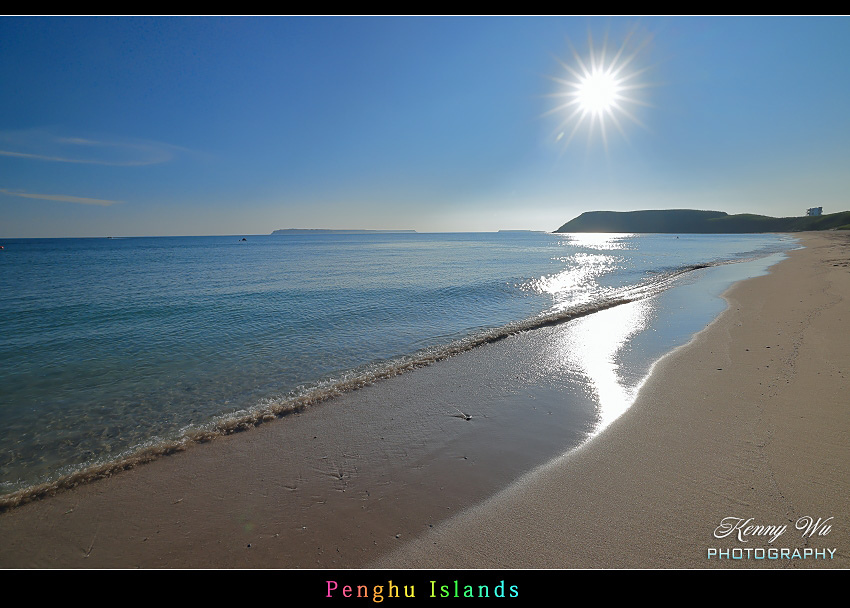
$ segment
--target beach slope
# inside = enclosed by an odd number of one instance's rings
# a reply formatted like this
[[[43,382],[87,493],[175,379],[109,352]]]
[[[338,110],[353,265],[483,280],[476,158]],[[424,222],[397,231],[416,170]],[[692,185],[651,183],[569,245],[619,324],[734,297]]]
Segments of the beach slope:
[[[726,293],[729,308],[691,342],[659,361],[630,409],[595,438],[562,456],[582,438],[565,436],[580,426],[583,389],[528,365],[575,322],[519,334],[341,396],[310,411],[204,444],[137,468],[0,513],[0,567],[232,567],[323,568],[396,567],[428,568],[747,567],[850,567],[850,419],[847,396],[850,356],[846,330],[850,315],[850,240],[846,233],[808,233],[800,236],[806,248],[793,251],[767,275],[741,282]],[[801,559],[709,559],[709,551],[751,548],[800,549]],[[726,517],[783,532],[771,543],[764,535],[714,537]],[[829,532],[805,537],[794,525],[808,517],[828,521]],[[570,409],[563,406],[569,390],[575,391]],[[831,559],[815,559],[814,551],[828,551]]]
[[[805,249],[792,251],[789,258],[773,267],[770,274],[735,284],[725,295],[730,308],[688,344],[659,361],[632,408],[592,442],[536,470],[496,496],[381,561],[378,566],[430,568],[567,568],[843,567],[850,566],[850,403],[850,347],[846,330],[850,317],[850,240],[846,233],[801,234]],[[812,533],[809,517],[826,523]],[[779,551],[753,551],[773,547]]]

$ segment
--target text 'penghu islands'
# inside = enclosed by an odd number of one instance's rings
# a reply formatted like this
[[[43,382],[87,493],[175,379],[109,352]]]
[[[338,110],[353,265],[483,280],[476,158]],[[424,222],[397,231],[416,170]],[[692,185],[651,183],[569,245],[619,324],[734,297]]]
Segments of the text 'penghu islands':
[[[740,214],[730,215],[725,212],[681,209],[659,210],[646,210],[626,212],[602,211],[585,212],[558,228],[555,233],[592,232],[597,233],[673,233],[728,234],[833,230],[850,230],[850,211],[822,214],[822,208],[810,208],[805,216],[778,218],[753,214]]]

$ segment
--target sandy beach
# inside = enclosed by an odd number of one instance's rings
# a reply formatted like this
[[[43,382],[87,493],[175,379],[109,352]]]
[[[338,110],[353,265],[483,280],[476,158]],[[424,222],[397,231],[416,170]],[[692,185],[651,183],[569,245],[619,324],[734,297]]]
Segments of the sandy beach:
[[[730,307],[692,341],[659,361],[630,409],[590,442],[564,454],[566,447],[582,440],[573,429],[593,412],[594,402],[557,374],[546,375],[524,362],[560,341],[572,323],[525,332],[338,397],[309,411],[203,444],[137,468],[0,513],[0,566],[7,568],[178,568],[573,568],[848,567],[850,563],[850,452],[847,404],[850,351],[846,338],[850,296],[850,239],[846,233],[802,233],[805,249],[795,250],[768,275],[740,282],[725,294]],[[734,558],[743,548],[788,549],[788,557]],[[576,405],[570,412],[558,407],[568,391]]]
[[[792,252],[789,259],[773,267],[770,275],[741,282],[725,294],[730,308],[689,344],[660,361],[632,408],[594,441],[524,477],[512,487],[379,563],[384,566],[432,568],[448,564],[463,568],[509,567],[562,568],[848,567],[850,552],[850,494],[848,486],[850,455],[847,389],[850,376],[850,352],[844,328],[850,309],[850,241],[847,234],[804,234],[805,249]],[[768,547],[825,551],[829,559],[780,559],[722,557],[720,549]],[[772,544],[750,526],[788,526]],[[806,535],[810,519],[828,521],[831,531]]]

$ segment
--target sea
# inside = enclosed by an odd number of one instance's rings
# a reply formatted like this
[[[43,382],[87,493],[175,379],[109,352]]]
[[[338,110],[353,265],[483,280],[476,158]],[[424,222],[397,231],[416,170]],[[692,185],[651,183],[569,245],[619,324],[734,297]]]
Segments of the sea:
[[[510,231],[495,233],[295,233],[282,235],[110,238],[2,239],[0,254],[0,497],[34,496],[204,441],[306,409],[331,397],[518,333],[573,320],[626,303],[655,298],[682,284],[709,284],[707,269],[725,267],[752,268],[734,277],[757,274],[798,244],[790,235],[563,234]],[[721,304],[680,332],[679,342],[701,328],[722,308]],[[677,308],[689,308],[688,299],[679,298]]]

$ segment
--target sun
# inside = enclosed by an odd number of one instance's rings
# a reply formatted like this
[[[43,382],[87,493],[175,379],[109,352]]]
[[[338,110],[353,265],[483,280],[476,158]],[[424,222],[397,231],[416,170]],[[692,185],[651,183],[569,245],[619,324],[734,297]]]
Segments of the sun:
[[[579,106],[584,112],[599,115],[612,112],[621,96],[621,85],[620,80],[613,76],[610,71],[594,70],[593,72],[581,78],[576,89],[575,96]]]
[[[587,127],[588,143],[592,140],[593,134],[598,130],[606,150],[608,149],[608,126],[614,126],[626,140],[623,118],[646,128],[634,113],[633,106],[650,106],[647,102],[638,96],[639,91],[651,86],[640,78],[649,68],[636,68],[636,59],[649,42],[648,37],[631,51],[635,30],[633,29],[625,38],[617,51],[612,53],[608,47],[607,35],[602,47],[594,48],[592,34],[588,33],[588,53],[583,57],[569,44],[573,57],[573,64],[557,59],[566,74],[549,78],[558,84],[560,90],[548,96],[559,100],[559,104],[544,115],[556,114],[565,115],[556,130],[556,139],[567,147],[582,127]]]

